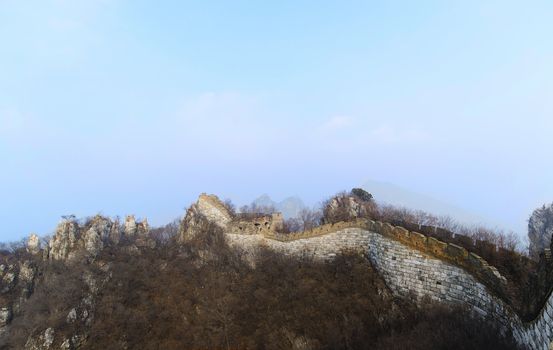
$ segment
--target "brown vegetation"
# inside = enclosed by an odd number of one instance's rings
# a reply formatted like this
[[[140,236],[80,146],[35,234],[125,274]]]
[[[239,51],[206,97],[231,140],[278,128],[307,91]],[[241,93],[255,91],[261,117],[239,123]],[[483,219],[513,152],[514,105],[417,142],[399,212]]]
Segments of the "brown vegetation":
[[[357,255],[343,254],[331,263],[319,263],[306,259],[292,258],[266,251],[261,252],[254,266],[226,244],[224,236],[215,225],[206,225],[202,234],[181,246],[169,243],[152,250],[145,249],[137,253],[124,248],[133,241],[106,247],[94,265],[51,263],[45,267],[39,287],[22,311],[22,316],[11,327],[6,348],[21,348],[28,334],[43,331],[45,325],[56,326],[56,332],[74,334],[85,323],[67,324],[65,320],[71,307],[79,304],[85,290],[83,275],[92,274],[97,281],[106,278],[106,273],[96,267],[110,263],[110,278],[100,288],[94,302],[94,312],[89,319],[87,349],[315,349],[363,349],[369,347],[377,349],[515,349],[513,339],[500,337],[500,332],[485,321],[473,318],[465,311],[425,303],[423,310],[408,301],[393,298],[382,279],[365,259]]]

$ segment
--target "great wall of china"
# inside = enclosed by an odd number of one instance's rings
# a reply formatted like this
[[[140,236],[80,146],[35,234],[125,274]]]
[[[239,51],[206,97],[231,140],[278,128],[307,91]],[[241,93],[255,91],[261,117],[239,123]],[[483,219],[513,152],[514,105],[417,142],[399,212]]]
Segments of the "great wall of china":
[[[463,304],[482,316],[492,318],[506,331],[510,331],[518,343],[531,349],[553,349],[553,296],[550,291],[536,317],[528,322],[522,321],[513,308],[500,297],[506,281],[496,268],[488,264],[484,259],[455,244],[441,242],[435,238],[385,223],[363,219],[323,225],[308,231],[290,234],[278,234],[276,228],[281,217],[276,216],[277,222],[272,222],[273,217],[266,217],[255,225],[246,226],[238,220],[233,221],[225,207],[216,197],[202,194],[197,202],[188,213],[200,214],[219,225],[224,231],[231,245],[253,254],[258,247],[266,247],[285,254],[308,256],[322,260],[331,259],[343,251],[356,251],[366,256],[383,277],[391,290],[398,295],[413,297],[419,300],[427,297],[440,302]],[[244,227],[254,228],[249,230]]]
[[[507,281],[496,268],[479,256],[456,244],[443,242],[435,238],[402,227],[362,218],[353,220],[322,225],[307,231],[287,234],[279,233],[283,222],[281,214],[244,216],[231,214],[227,208],[216,196],[203,194],[188,210],[182,221],[177,241],[185,241],[201,232],[202,222],[212,223],[220,227],[230,245],[243,251],[245,257],[254,256],[258,250],[263,247],[291,256],[305,256],[324,261],[332,259],[343,251],[353,251],[365,256],[382,276],[390,290],[397,295],[422,301],[428,298],[440,302],[464,305],[479,315],[492,319],[506,332],[511,332],[519,344],[530,349],[553,349],[553,297],[550,288],[543,299],[538,300],[531,320],[523,319],[505,296]],[[148,234],[149,228],[147,221],[137,222],[133,216],[128,216],[123,224],[101,216],[96,216],[83,225],[71,220],[62,221],[58,227],[55,234],[45,246],[40,247],[38,236],[32,235],[28,240],[26,248],[32,259],[0,264],[0,278],[3,294],[0,298],[0,336],[9,325],[12,318],[17,316],[20,305],[28,299],[34,287],[38,272],[33,259],[48,261],[94,260],[107,242],[117,244],[125,237],[134,237],[132,246],[126,248],[137,252],[141,249],[154,249],[157,245]]]

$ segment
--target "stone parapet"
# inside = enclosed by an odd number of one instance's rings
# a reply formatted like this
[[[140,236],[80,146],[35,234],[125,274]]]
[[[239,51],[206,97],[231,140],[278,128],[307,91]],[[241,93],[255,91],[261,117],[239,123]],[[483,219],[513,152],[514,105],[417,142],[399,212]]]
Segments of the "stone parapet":
[[[333,259],[340,252],[353,250],[365,255],[384,278],[388,286],[395,294],[414,298],[419,301],[426,297],[439,302],[458,304],[469,307],[475,313],[495,320],[500,327],[512,333],[518,343],[530,349],[548,349],[553,339],[553,298],[551,294],[536,318],[529,322],[523,322],[514,310],[494,289],[493,283],[497,283],[500,289],[504,282],[504,278],[482,258],[457,245],[444,243],[434,238],[384,223],[367,220],[325,225],[309,231],[289,235],[275,234],[265,234],[249,235],[227,233],[227,237],[231,245],[253,255],[258,247],[266,247],[284,254],[298,256],[307,256],[321,260]]]

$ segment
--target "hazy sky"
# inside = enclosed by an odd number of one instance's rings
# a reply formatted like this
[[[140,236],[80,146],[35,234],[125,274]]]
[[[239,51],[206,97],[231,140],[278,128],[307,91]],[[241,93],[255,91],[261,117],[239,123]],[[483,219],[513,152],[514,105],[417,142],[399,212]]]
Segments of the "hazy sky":
[[[62,214],[91,215],[96,213],[147,216],[153,224],[161,224],[183,213],[200,192],[211,192],[243,204],[266,192],[277,200],[295,194],[312,204],[339,190],[348,189],[369,179],[389,182],[424,193],[498,221],[524,234],[526,221],[532,209],[553,199],[553,2],[548,1],[250,1],[0,0],[0,240],[13,240],[32,232],[50,234]]]

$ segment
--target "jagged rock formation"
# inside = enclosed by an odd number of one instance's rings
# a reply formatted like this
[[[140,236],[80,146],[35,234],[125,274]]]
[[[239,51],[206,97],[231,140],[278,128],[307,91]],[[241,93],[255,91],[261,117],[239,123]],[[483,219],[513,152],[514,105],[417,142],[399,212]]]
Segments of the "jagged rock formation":
[[[137,229],[138,233],[143,236],[149,233],[150,229],[150,227],[148,223],[147,218],[144,218],[139,224],[138,222]]]
[[[35,279],[37,274],[37,269],[35,261],[24,259],[20,261],[12,259],[4,258],[0,265],[0,335],[4,333],[5,329],[9,324],[13,317],[18,315],[22,304],[28,299],[33,291]]]
[[[38,254],[40,251],[40,241],[39,237],[35,234],[31,234],[27,241],[26,247],[27,251],[28,252],[32,254]]]
[[[50,348],[54,341],[54,333],[55,333],[53,328],[48,328],[36,338],[30,338],[25,345],[25,350],[37,350],[50,349]]]
[[[366,200],[356,195],[343,193],[332,198],[325,203],[323,210],[324,216],[328,222],[333,222],[346,221],[361,217],[367,217],[374,204],[370,199]]]
[[[198,214],[203,216],[210,221],[216,224],[222,228],[225,228],[232,219],[232,217],[229,211],[219,199],[217,196],[213,195],[202,194],[196,203],[192,205],[191,209],[190,209],[193,213]]]
[[[223,229],[226,229],[228,224],[232,221],[232,216],[230,212],[216,196],[202,193],[196,203],[192,204],[187,211],[185,216],[181,223],[181,228],[179,234],[179,241],[183,242],[193,238],[204,228],[206,224],[212,223]]]
[[[64,221],[59,224],[54,235],[48,244],[48,249],[46,253],[49,258],[53,260],[64,260],[70,257],[70,253],[72,252],[74,247],[77,240],[77,223],[72,221]]]
[[[552,204],[536,209],[532,214],[529,220],[528,227],[528,235],[530,244],[529,248],[529,252],[531,256],[537,259],[542,252],[546,249],[549,249],[551,244],[551,239],[553,235],[553,202]]]
[[[90,258],[95,257],[103,248],[107,242],[118,244],[122,237],[136,237],[144,239],[150,231],[147,219],[137,223],[133,215],[127,216],[124,227],[120,227],[118,219],[115,220],[97,215],[87,222],[84,226],[80,226],[76,221],[64,220],[58,226],[54,235],[48,244],[48,248],[44,254],[51,260],[72,260],[76,258],[78,254],[84,254]],[[34,239],[32,237],[28,239],[31,243],[28,249],[36,250]]]
[[[127,248],[139,254],[141,249],[146,248],[150,249],[155,247],[155,241],[148,236],[149,226],[146,219],[137,223],[133,216],[128,217],[123,228],[118,221],[98,215],[81,224],[72,217],[63,220],[56,229],[55,233],[46,246],[41,249],[40,240],[37,235],[33,234],[28,238],[24,251],[28,254],[18,258],[7,256],[0,263],[0,336],[4,333],[13,319],[19,315],[22,306],[33,293],[40,270],[52,262],[60,262],[72,267],[72,264],[89,264],[91,270],[98,271],[96,277],[88,270],[84,270],[82,278],[86,287],[82,291],[81,301],[71,309],[66,319],[67,324],[80,324],[85,333],[76,333],[68,337],[63,334],[57,332],[56,328],[47,327],[32,334],[26,342],[25,349],[32,350],[54,349],[54,345],[60,349],[75,349],[86,342],[86,328],[93,319],[95,297],[103,284],[109,280],[110,276],[109,270],[110,263],[95,260],[101,251],[108,245],[118,245],[123,237],[132,237],[132,244]]]
[[[124,231],[125,235],[130,236],[134,236],[137,232],[137,226],[136,221],[134,215],[128,215],[125,220]]]

